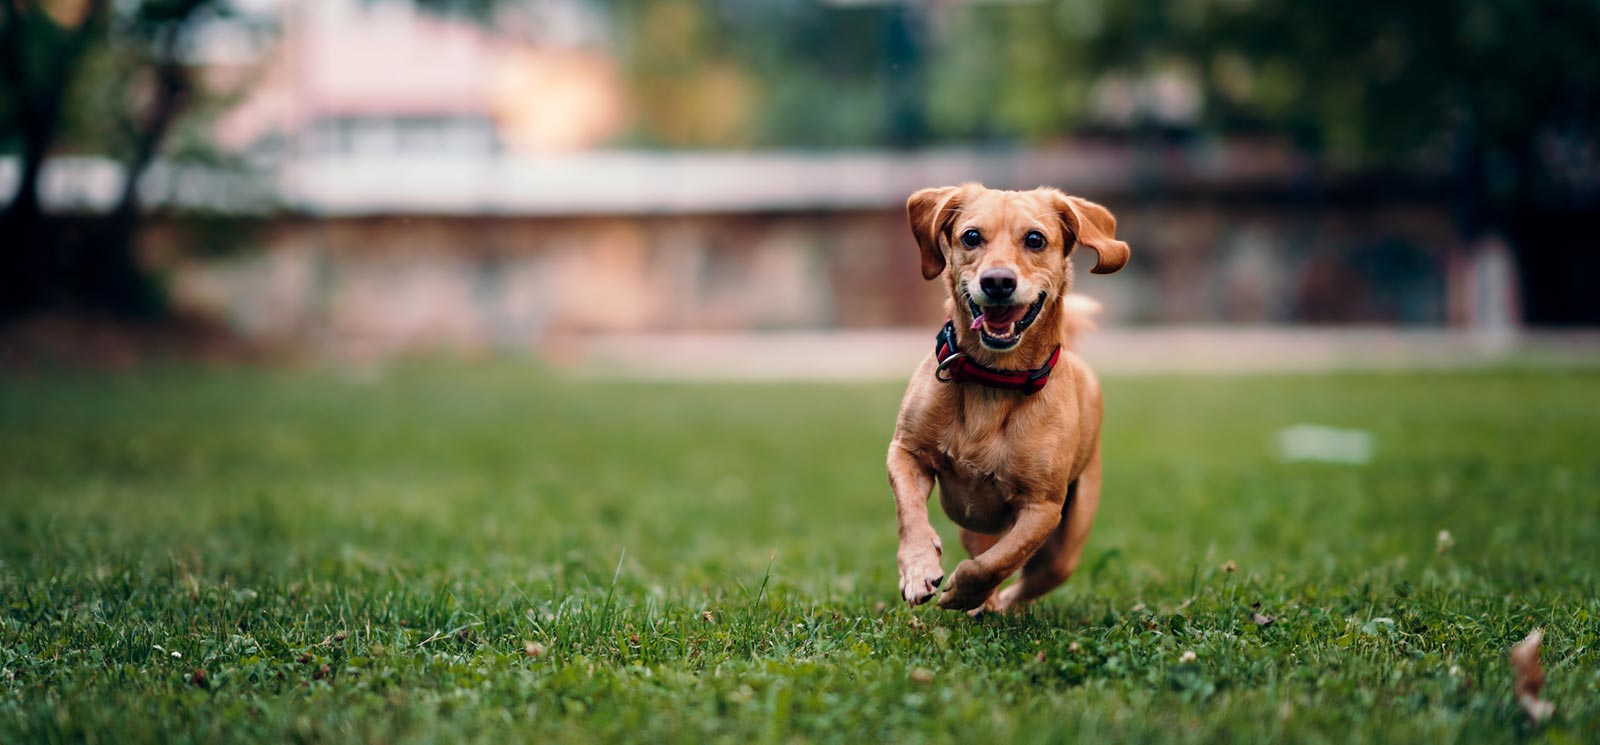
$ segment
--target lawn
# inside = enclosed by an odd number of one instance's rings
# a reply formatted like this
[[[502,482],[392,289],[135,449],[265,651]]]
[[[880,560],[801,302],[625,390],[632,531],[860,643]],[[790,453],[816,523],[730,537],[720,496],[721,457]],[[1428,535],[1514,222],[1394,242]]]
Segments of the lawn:
[[[882,467],[899,386],[713,386],[562,383],[529,366],[415,364],[368,377],[313,371],[151,369],[128,375],[37,374],[0,379],[0,741],[795,741],[1498,741],[1597,742],[1600,725],[1600,371],[1536,371],[1109,379],[1104,503],[1079,575],[1026,616],[981,619],[897,603],[892,504]],[[1273,434],[1298,422],[1361,429],[1375,437],[1375,456],[1363,465],[1279,462]],[[1507,650],[1539,626],[1554,718],[1535,727],[1514,703]],[[950,569],[960,559],[952,526],[939,515]]]

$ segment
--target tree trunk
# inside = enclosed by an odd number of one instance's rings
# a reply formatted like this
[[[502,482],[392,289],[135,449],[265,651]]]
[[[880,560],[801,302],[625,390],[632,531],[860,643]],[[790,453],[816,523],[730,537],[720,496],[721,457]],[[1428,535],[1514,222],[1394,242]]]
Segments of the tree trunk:
[[[0,215],[0,234],[7,236],[7,246],[0,258],[0,319],[18,316],[55,300],[61,288],[58,232],[45,216],[39,193],[42,169],[58,135],[66,94],[94,35],[103,27],[109,8],[109,0],[93,0],[83,22],[71,32],[55,56],[43,71],[30,71],[23,47],[23,24],[30,22],[16,3],[0,0],[0,76],[12,91],[22,146],[21,171],[13,198]]]
[[[191,87],[190,71],[180,62],[172,41],[161,52],[164,59],[156,66],[156,91],[151,107],[136,128],[132,155],[125,167],[125,180],[118,200],[103,227],[102,238],[94,250],[90,268],[90,286],[94,294],[108,309],[125,315],[146,316],[158,315],[165,310],[163,298],[138,264],[138,231],[141,209],[140,184],[154,162],[172,126],[187,105]]]

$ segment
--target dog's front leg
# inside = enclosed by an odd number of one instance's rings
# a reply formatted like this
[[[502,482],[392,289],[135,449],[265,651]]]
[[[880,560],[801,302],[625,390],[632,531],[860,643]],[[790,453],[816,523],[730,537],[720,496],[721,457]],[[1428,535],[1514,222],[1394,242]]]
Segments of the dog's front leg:
[[[942,544],[928,517],[927,504],[933,485],[933,473],[901,445],[898,440],[891,444],[888,459],[888,473],[896,504],[898,521],[899,547],[897,556],[902,597],[913,607],[931,599],[944,577],[941,561]]]
[[[971,610],[983,604],[999,584],[1019,569],[1040,548],[1061,521],[1061,504],[1039,501],[1026,504],[1021,509],[1011,528],[987,551],[958,565],[938,603],[942,609]]]

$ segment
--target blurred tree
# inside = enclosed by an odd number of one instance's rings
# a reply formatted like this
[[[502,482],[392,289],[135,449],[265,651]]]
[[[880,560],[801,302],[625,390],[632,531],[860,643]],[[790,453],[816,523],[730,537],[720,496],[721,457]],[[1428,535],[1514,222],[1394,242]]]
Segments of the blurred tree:
[[[617,6],[618,20],[630,29],[628,46],[620,52],[625,55],[630,98],[639,121],[649,126],[636,131],[635,135],[651,143],[679,147],[734,146],[748,143],[749,119],[754,108],[754,87],[748,73],[731,58],[725,36],[702,6],[687,0],[666,0]]]
[[[1125,25],[1127,36],[1103,35],[1095,42],[1099,51],[1122,64],[1138,64],[1127,51],[1140,48],[1146,60],[1179,57],[1204,77],[1210,127],[1224,132],[1263,131],[1287,133],[1326,163],[1364,168],[1441,167],[1449,175],[1461,229],[1469,242],[1498,234],[1509,238],[1522,266],[1527,319],[1536,323],[1600,323],[1600,307],[1584,279],[1600,271],[1600,128],[1600,3],[1595,0],[1429,0],[1424,2],[1327,4],[1283,0],[1219,1],[1198,3],[1166,24]],[[1145,0],[1120,5],[1121,11],[1154,18],[1169,4]]]
[[[200,87],[191,60],[199,28],[230,13],[225,0],[144,0],[135,3],[104,0],[0,1],[0,111],[7,124],[0,146],[20,152],[18,186],[0,218],[0,234],[7,236],[0,272],[0,315],[13,315],[60,304],[130,315],[154,315],[164,310],[160,293],[140,268],[135,255],[135,239],[141,210],[139,185],[181,116],[191,109]],[[109,155],[123,164],[122,182],[109,213],[100,218],[46,215],[39,195],[41,171],[47,156],[64,145],[85,152]]]
[[[641,144],[674,146],[853,147],[924,138],[917,112],[884,105],[907,92],[892,89],[891,68],[906,61],[914,42],[901,23],[907,12],[895,7],[829,5],[811,0],[771,0],[757,4],[732,0],[610,0],[609,6],[620,39],[616,49],[627,65],[637,124],[633,137]]]
[[[26,2],[0,2],[0,113],[6,124],[3,146],[21,151],[16,191],[0,217],[0,234],[7,238],[0,273],[0,309],[9,314],[28,309],[41,302],[47,291],[37,284],[51,270],[54,258],[49,254],[52,238],[45,223],[38,191],[41,169],[61,130],[67,93],[85,56],[104,31],[109,2],[102,1],[87,3],[80,13],[63,14],[58,6]]]

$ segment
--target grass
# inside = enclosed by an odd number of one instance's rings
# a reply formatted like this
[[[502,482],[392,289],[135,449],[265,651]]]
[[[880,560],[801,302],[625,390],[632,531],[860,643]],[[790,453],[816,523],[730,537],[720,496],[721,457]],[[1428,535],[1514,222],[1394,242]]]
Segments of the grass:
[[[847,741],[1597,741],[1600,727],[1600,372],[1526,371],[1108,380],[1107,489],[1081,572],[1027,616],[979,620],[896,603],[893,512],[882,464],[899,387],[576,385],[519,366],[415,366],[360,381],[326,373],[163,369],[114,378],[80,373],[0,379],[0,742],[42,741]],[[1300,421],[1369,430],[1377,453],[1365,466],[1278,462],[1272,434]],[[1552,721],[1531,726],[1514,703],[1506,651],[1533,627],[1543,627]],[[941,514],[946,546],[958,546]]]

